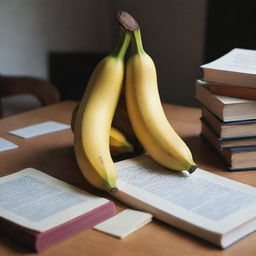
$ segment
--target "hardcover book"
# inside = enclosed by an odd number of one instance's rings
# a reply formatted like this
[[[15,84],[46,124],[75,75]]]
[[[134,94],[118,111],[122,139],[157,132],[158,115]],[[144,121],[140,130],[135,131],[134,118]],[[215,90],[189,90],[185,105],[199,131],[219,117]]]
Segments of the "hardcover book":
[[[210,140],[211,140],[212,144],[214,144],[217,149],[221,149],[235,147],[239,147],[256,146],[256,136],[252,137],[251,136],[241,137],[232,137],[226,138],[218,137],[216,133],[205,119],[201,118],[201,125],[202,129],[201,130],[202,134]]]
[[[202,118],[203,118],[207,121],[217,134],[220,137],[224,138],[228,138],[252,136],[256,136],[256,119],[247,120],[243,121],[235,121],[225,122],[219,119],[219,118],[206,108],[202,106]]]
[[[1,232],[6,234],[28,246],[34,250],[40,252],[57,243],[97,224],[111,217],[115,214],[115,208],[114,203],[104,198],[95,196],[68,184],[32,168],[28,168],[16,173],[6,176],[0,178],[0,228]]]
[[[196,80],[196,98],[202,105],[206,107],[217,116],[222,120],[226,122],[231,121],[238,121],[245,120],[256,119],[256,101],[252,100],[237,98],[218,95],[212,93],[205,87],[205,83],[201,80]]]
[[[214,94],[222,95],[231,97],[242,98],[247,99],[256,100],[256,88],[243,87],[239,86],[228,85],[219,83],[215,83],[207,82],[205,84],[206,88],[212,92]]]
[[[211,133],[204,132],[200,134],[202,135],[202,137],[206,139],[213,148],[217,150],[217,151],[223,158],[228,164],[228,168],[230,171],[251,170],[256,170],[256,146],[241,146],[226,148],[221,149],[216,143],[215,139],[212,135]]]

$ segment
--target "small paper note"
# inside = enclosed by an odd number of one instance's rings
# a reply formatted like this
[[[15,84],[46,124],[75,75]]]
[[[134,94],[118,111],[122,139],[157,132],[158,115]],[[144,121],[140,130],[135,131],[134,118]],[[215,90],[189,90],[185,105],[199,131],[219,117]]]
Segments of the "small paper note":
[[[5,139],[1,138],[0,139],[0,152],[5,151],[11,149],[12,149],[19,147],[15,144]]]
[[[41,123],[33,125],[32,125],[18,129],[11,131],[7,132],[9,133],[23,138],[29,138],[33,137],[50,133],[67,129],[71,128],[70,127],[70,125],[68,125],[52,121],[49,121]]]
[[[142,227],[151,221],[153,216],[151,214],[139,211],[128,209],[126,209],[120,213],[95,226],[94,229],[95,229],[114,236],[119,238],[123,238]]]

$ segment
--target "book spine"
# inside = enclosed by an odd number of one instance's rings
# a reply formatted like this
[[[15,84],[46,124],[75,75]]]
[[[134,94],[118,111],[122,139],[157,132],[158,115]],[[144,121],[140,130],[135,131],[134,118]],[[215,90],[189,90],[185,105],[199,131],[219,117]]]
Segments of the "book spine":
[[[209,83],[208,82],[207,87],[213,94],[217,94],[225,96],[241,98],[253,100],[256,100],[256,88],[250,88],[235,86],[228,85],[216,84]]]
[[[34,251],[41,252],[53,245],[70,237],[82,231],[92,227],[109,218],[115,215],[115,206],[113,202],[109,201],[109,202],[87,213],[67,222],[49,230],[42,233],[27,229],[14,223],[0,217],[0,228],[1,232],[6,234],[11,237],[15,240],[23,244]]]
[[[115,206],[113,202],[109,201],[109,202],[93,210],[70,221],[48,231],[38,234],[35,247],[37,252],[43,251],[51,246],[72,236],[76,234],[94,226],[107,219],[111,217],[115,214]]]
[[[36,251],[36,247],[35,246],[36,242],[36,238],[35,235],[29,232],[27,232],[27,230],[22,227],[3,218],[0,218],[0,227],[1,233],[3,233],[14,239],[16,241],[23,244],[34,251]]]

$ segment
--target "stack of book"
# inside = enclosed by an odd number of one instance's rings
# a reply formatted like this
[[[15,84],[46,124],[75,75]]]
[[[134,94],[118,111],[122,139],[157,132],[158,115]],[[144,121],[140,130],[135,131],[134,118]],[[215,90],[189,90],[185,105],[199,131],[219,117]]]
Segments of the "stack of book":
[[[203,78],[196,81],[196,94],[195,98],[201,103],[202,111],[201,123],[202,127],[201,133],[227,162],[230,170],[249,170],[256,169],[256,50],[251,50],[236,48],[225,55],[212,62],[201,66],[203,70]]]

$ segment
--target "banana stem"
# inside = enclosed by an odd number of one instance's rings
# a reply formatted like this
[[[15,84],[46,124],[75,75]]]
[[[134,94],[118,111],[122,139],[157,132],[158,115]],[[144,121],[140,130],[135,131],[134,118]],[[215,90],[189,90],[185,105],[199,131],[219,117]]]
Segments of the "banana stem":
[[[123,60],[124,58],[124,56],[129,45],[131,38],[131,32],[122,30],[121,34],[121,38],[117,46],[114,51],[113,51],[111,55],[118,59]]]
[[[132,32],[132,50],[133,54],[144,54],[145,52],[143,48],[142,40],[141,37],[141,33],[140,29],[138,29]]]

